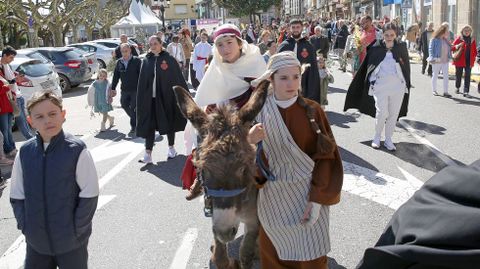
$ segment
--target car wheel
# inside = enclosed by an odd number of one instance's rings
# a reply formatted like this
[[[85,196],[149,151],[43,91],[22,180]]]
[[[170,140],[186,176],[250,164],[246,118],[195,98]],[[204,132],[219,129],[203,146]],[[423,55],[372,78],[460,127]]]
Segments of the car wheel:
[[[71,89],[71,85],[69,80],[65,75],[59,74],[60,88],[61,86],[62,93],[63,93]]]
[[[99,69],[106,69],[107,66],[106,65],[104,61],[99,59],[97,59],[99,67]]]

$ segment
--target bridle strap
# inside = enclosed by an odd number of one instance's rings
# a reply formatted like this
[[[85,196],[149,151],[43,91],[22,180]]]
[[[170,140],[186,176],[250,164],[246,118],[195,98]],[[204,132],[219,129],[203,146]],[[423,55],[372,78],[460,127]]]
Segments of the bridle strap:
[[[229,190],[219,189],[210,189],[204,186],[204,190],[207,197],[208,196],[216,198],[228,198],[237,196],[241,194],[245,191],[246,191],[246,188]]]
[[[263,149],[263,145],[262,141],[261,141],[257,143],[256,156],[256,163],[260,170],[262,174],[267,180],[271,181],[275,181],[276,179],[272,172],[268,169],[262,158],[262,157],[261,153]]]

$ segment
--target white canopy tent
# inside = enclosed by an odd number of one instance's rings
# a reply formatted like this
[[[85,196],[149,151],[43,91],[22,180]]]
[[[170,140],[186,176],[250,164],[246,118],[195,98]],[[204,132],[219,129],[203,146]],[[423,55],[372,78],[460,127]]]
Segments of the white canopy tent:
[[[150,8],[143,3],[138,0],[132,0],[129,9],[129,14],[125,17],[122,18],[110,28],[112,37],[117,38],[122,34],[126,34],[128,36],[135,36],[137,31],[141,29],[141,31],[149,35],[154,34],[159,31],[162,26],[162,22]]]

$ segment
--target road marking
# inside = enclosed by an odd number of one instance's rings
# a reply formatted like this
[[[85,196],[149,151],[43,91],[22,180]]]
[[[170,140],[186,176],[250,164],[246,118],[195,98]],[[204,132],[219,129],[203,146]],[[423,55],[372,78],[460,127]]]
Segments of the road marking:
[[[446,155],[439,149],[429,141],[425,138],[417,134],[417,130],[404,121],[400,119],[399,123],[415,138],[421,143],[426,146],[440,159],[446,164],[449,165],[457,166],[456,162]]]
[[[26,254],[26,246],[25,239],[24,235],[20,235],[16,240],[9,248],[0,258],[0,269],[18,269],[24,265],[24,261]],[[98,210],[114,199],[117,195],[100,195],[98,199],[97,210]]]
[[[343,162],[344,172],[343,190],[350,193],[389,207],[395,210],[399,208],[404,203],[423,185],[423,182],[413,177],[409,177],[407,180],[403,180],[363,167],[347,162]]]
[[[169,268],[172,269],[181,269],[186,268],[189,259],[195,243],[196,239],[198,236],[198,229],[196,228],[189,228],[185,234],[183,238],[182,242],[180,246],[177,250],[175,254],[174,258]]]

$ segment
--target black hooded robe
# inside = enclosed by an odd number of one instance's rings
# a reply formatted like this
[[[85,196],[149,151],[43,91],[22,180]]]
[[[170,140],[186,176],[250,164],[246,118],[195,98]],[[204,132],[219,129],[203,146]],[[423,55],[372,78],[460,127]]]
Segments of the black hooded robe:
[[[403,205],[395,212],[385,230],[374,247],[366,249],[363,259],[356,269],[377,269],[381,268],[396,269],[476,269],[480,267],[480,159],[468,167],[450,166],[442,170],[430,179]]]
[[[366,57],[352,81],[350,85],[347,93],[344,108],[344,112],[351,108],[358,109],[361,113],[376,117],[376,111],[374,97],[369,95],[370,81],[369,79],[371,74],[385,58],[387,50],[383,41],[379,41],[371,44],[367,49]],[[410,75],[410,65],[408,51],[405,42],[398,42],[396,41],[391,51],[396,62],[399,63],[408,89],[408,93],[405,93],[400,112],[399,117],[406,117],[408,110],[409,94],[411,86]]]
[[[184,131],[187,121],[183,116],[177,105],[173,89],[174,86],[180,86],[188,90],[188,88],[177,61],[167,51],[163,51],[157,56],[149,52],[143,60],[139,76],[137,95],[137,118],[136,135],[140,137],[146,138],[155,124],[155,129],[162,135],[174,132]],[[152,111],[152,105],[153,85],[155,65],[157,70],[156,91],[156,96],[155,101],[156,107],[156,111]],[[152,113],[156,114],[156,122],[154,123]]]
[[[316,53],[315,49],[311,43],[305,38],[298,39],[297,52],[297,57],[301,64],[310,64],[310,66],[306,68],[303,74],[301,83],[303,92],[302,93],[303,96],[310,99],[320,103],[320,80],[317,63],[316,57]],[[278,49],[279,52],[288,51],[294,51],[296,41],[293,37],[289,37],[288,39],[281,43]]]

